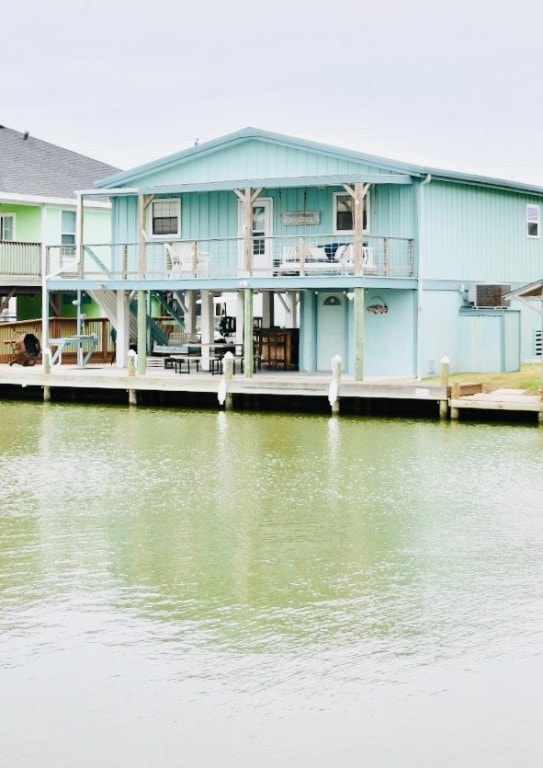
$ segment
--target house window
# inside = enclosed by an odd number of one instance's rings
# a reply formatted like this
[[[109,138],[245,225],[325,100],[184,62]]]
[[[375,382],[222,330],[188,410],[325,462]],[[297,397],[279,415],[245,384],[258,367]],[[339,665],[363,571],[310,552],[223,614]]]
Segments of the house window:
[[[539,238],[540,234],[540,205],[528,204],[526,207],[526,229],[527,237],[534,238]]]
[[[172,236],[176,237],[180,236],[180,199],[162,199],[151,203],[151,235],[157,237],[168,237]]]
[[[344,193],[334,193],[334,206],[333,210],[334,220],[334,234],[352,234],[354,230],[354,199],[350,194]],[[367,232],[368,208],[368,195],[364,195],[363,225],[363,230]]]
[[[61,251],[61,259],[72,259],[75,257],[76,231],[76,212],[71,210],[61,210],[61,242],[62,246]]]
[[[15,238],[15,216],[12,214],[4,214],[0,216],[0,241],[13,241]]]

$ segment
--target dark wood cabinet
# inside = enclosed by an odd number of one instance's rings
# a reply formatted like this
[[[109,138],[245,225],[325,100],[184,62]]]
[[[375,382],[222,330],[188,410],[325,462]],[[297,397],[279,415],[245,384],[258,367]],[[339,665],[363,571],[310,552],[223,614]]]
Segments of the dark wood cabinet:
[[[299,329],[269,328],[257,329],[255,338],[257,354],[259,355],[262,367],[271,369],[298,370],[298,355],[299,333]]]

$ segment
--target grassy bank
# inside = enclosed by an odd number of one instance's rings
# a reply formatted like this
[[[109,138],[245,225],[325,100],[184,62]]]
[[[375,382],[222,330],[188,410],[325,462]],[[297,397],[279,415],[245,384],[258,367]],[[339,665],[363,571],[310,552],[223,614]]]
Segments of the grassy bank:
[[[502,388],[523,389],[530,393],[537,394],[541,386],[541,367],[540,363],[529,363],[523,365],[519,371],[503,373],[470,373],[450,374],[450,381],[481,383],[483,387],[483,391],[487,392]],[[440,381],[440,376],[429,379],[427,381]]]

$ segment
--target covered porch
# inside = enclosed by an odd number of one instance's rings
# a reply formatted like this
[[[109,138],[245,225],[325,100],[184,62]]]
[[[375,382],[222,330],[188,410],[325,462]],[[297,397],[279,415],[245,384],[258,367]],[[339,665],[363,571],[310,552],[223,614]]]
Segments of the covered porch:
[[[85,191],[79,193],[77,238],[74,258],[67,263],[61,247],[48,248],[44,292],[58,291],[69,282],[72,289],[85,290],[100,303],[117,331],[117,364],[124,367],[135,325],[139,373],[145,372],[146,358],[154,350],[148,327],[151,297],[160,293],[183,332],[195,332],[194,307],[200,302],[200,343],[209,345],[215,341],[214,297],[233,293],[236,301],[234,343],[243,346],[244,375],[251,378],[255,364],[255,295],[261,295],[261,328],[275,329],[276,307],[283,308],[287,317],[286,328],[297,329],[302,344],[307,344],[303,326],[308,317],[300,313],[302,297],[324,291],[348,294],[353,330],[350,346],[355,379],[363,380],[365,289],[377,290],[385,286],[413,290],[416,285],[416,195],[411,194],[413,179],[408,174],[364,174],[200,183]],[[127,235],[137,231],[139,237],[109,244],[88,244],[83,239],[85,197],[108,194],[113,202],[114,231],[119,235],[121,218]],[[369,194],[379,189],[381,198],[403,188],[408,194],[406,236],[377,232],[380,219],[375,212],[370,224]],[[48,320],[44,316],[44,339]]]

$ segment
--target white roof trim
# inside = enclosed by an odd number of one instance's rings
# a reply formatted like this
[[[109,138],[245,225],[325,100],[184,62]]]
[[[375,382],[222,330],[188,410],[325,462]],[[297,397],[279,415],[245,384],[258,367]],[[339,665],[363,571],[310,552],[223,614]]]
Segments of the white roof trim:
[[[28,205],[35,205],[39,206],[44,205],[70,206],[77,207],[77,197],[62,198],[43,196],[27,195],[15,193],[4,192],[0,191],[0,202]],[[97,200],[91,201],[85,200],[83,204],[98,208],[111,208],[111,203],[106,200]],[[102,191],[101,198],[108,197]]]

